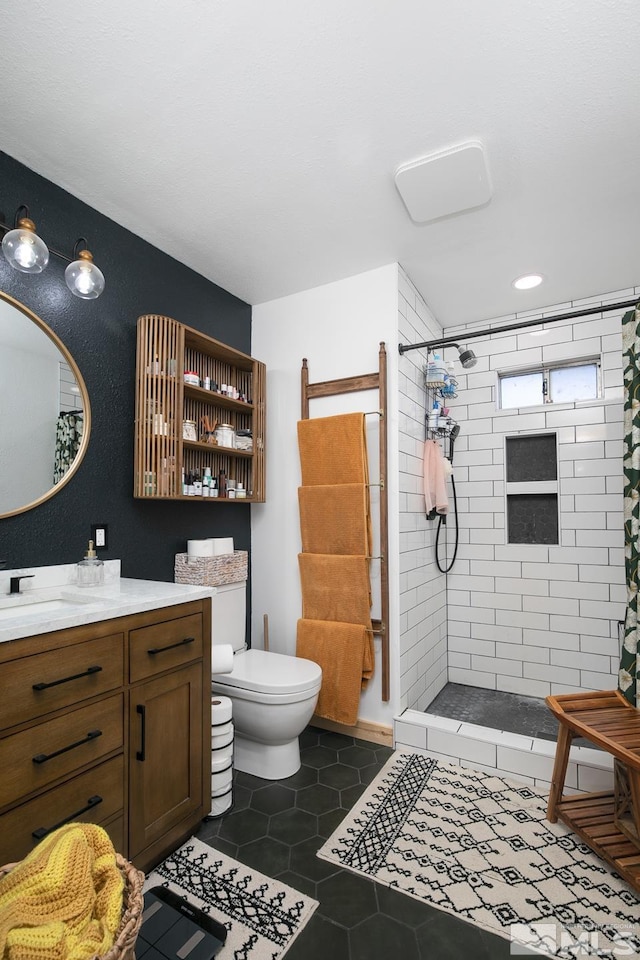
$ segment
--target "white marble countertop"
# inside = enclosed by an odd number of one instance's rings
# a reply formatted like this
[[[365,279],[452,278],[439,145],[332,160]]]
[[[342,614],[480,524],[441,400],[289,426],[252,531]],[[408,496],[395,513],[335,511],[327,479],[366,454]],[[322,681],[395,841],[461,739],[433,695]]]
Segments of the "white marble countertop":
[[[120,617],[213,596],[216,588],[109,576],[101,587],[81,587],[73,583],[43,583],[37,587],[23,590],[24,600],[18,600],[19,606],[10,606],[15,600],[0,590],[0,643],[20,638]],[[17,571],[2,571],[4,579],[9,572],[13,575]]]

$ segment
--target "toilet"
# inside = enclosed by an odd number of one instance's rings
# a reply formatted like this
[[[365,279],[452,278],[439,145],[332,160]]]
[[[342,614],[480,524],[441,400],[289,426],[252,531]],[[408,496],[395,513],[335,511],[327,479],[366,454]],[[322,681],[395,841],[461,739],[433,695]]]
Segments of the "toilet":
[[[301,764],[298,737],[313,715],[321,685],[322,671],[319,665],[309,660],[262,650],[245,649],[246,581],[216,587],[212,602],[212,671],[216,669],[216,645],[231,644],[234,649],[234,663],[232,672],[212,676],[212,693],[231,698],[232,714],[235,729],[234,768],[268,780],[284,779],[296,773]]]

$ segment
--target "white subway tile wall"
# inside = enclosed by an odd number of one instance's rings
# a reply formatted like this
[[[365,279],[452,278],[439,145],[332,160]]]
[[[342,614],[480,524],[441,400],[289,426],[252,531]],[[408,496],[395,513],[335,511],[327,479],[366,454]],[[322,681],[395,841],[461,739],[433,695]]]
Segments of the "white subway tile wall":
[[[422,481],[425,407],[424,370],[427,360],[426,350],[413,350],[399,357],[400,573],[400,685],[401,709],[424,710],[447,682],[447,628],[446,577],[439,572],[435,562],[434,547],[436,524],[426,520]],[[400,343],[414,344],[442,337],[442,331],[406,274],[399,269],[398,326]]]
[[[539,697],[555,693],[617,686],[618,621],[623,619],[626,606],[622,490],[622,379],[621,312],[575,320],[558,321],[542,336],[527,332],[502,333],[467,343],[479,358],[478,365],[459,375],[459,398],[450,406],[461,427],[454,466],[461,510],[461,538],[456,566],[448,577],[448,619],[449,681]],[[556,431],[559,463],[560,541],[558,546],[508,544],[505,523],[504,437]],[[601,357],[604,397],[598,400],[502,411],[497,408],[497,374],[504,370],[591,356]],[[528,317],[548,316],[585,306],[603,305],[640,295],[640,287],[555,307]],[[446,337],[455,335],[465,344],[465,332],[522,320],[525,314],[445,330]],[[428,744],[442,750],[445,743]]]

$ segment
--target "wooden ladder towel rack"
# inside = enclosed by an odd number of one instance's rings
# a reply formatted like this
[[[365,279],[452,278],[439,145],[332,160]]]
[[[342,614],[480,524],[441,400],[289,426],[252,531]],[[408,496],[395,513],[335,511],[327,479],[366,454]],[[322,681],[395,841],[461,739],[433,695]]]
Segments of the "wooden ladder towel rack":
[[[387,703],[390,698],[389,663],[389,585],[388,562],[388,494],[387,471],[387,356],[384,342],[380,342],[378,372],[346,378],[310,383],[307,358],[303,358],[301,376],[301,419],[309,419],[309,403],[311,399],[369,390],[378,390],[379,400],[379,462],[380,484],[380,566],[381,618],[372,620],[373,633],[381,637],[381,684],[382,700]]]

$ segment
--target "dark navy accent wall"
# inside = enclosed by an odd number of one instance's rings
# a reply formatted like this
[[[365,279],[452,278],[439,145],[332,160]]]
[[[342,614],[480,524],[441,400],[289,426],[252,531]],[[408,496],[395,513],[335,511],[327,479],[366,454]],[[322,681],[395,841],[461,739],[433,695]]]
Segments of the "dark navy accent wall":
[[[73,296],[64,283],[65,262],[52,256],[44,273],[35,277],[12,271],[0,253],[0,289],[25,304],[44,320],[70,350],[86,382],[91,403],[92,427],[89,447],[78,473],[52,499],[28,512],[0,520],[0,557],[13,567],[75,562],[82,557],[94,523],[109,524],[109,550],[99,552],[102,559],[121,558],[123,576],[172,582],[175,553],[186,549],[186,539],[233,535],[237,550],[250,548],[250,505],[239,502],[144,502],[133,498],[133,471],[136,325],[139,314],[154,313],[166,314],[244,352],[251,353],[251,307],[4,154],[0,154],[0,209],[6,222],[12,223],[18,204],[26,204],[42,238],[50,246],[70,256],[75,241],[83,235],[106,279],[105,291],[97,301],[83,301]],[[162,216],[162,198],[158,197],[158,216]]]

